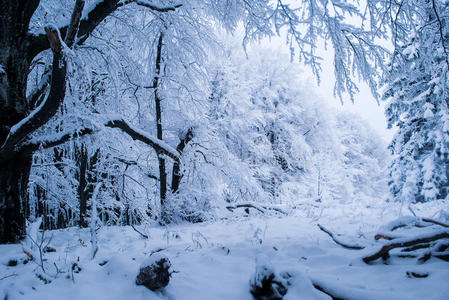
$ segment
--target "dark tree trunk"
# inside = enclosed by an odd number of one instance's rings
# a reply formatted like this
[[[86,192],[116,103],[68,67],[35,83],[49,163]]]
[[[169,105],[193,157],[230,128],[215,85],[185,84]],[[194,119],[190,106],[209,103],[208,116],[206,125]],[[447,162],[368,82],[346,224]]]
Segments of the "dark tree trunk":
[[[20,153],[16,153],[12,159],[0,163],[0,243],[14,243],[25,237],[26,233],[26,224],[25,222],[27,214],[28,202],[27,187],[32,159],[31,155],[21,155]]]
[[[176,161],[175,161],[173,165],[172,176],[172,180],[171,189],[172,193],[177,193],[179,188],[179,185],[183,175],[181,172],[180,167],[180,162]],[[186,145],[192,140],[193,136],[193,128],[189,128],[184,137],[180,141],[176,149],[181,154],[182,154]]]
[[[77,165],[79,166],[78,183],[78,187],[79,211],[79,226],[83,228],[87,227],[88,223],[86,219],[87,215],[88,207],[88,201],[92,196],[94,188],[93,188],[98,179],[96,167],[96,162],[97,164],[99,153],[98,149],[89,159],[89,154],[86,145],[82,144],[80,149],[78,150],[77,161]]]
[[[162,47],[163,45],[163,34],[161,33],[159,37],[157,48],[157,55],[155,64],[155,68],[156,74],[153,80],[153,86],[155,90],[154,94],[156,113],[156,117],[157,137],[159,140],[163,140],[162,117],[161,98],[160,98],[158,89],[159,87],[159,81],[161,70]],[[166,221],[165,210],[165,203],[167,191],[167,177],[165,160],[159,152],[157,155],[158,156],[160,187],[161,218],[164,223]]]
[[[40,1],[26,0],[11,1],[7,0],[0,0],[0,65],[2,69],[0,73],[0,149],[4,143],[12,126],[27,116],[29,112],[26,97],[26,88],[29,63],[27,56],[29,41],[27,33],[30,19]],[[27,186],[32,160],[32,154],[16,153],[13,148],[0,156],[0,243],[15,243],[26,235],[25,221],[27,212]]]
[[[88,157],[87,152],[84,145],[81,145],[81,149],[79,150],[79,154],[77,155],[77,159],[79,167],[78,190],[77,189],[79,201],[79,227],[83,227],[83,228],[88,226],[86,219],[87,204],[88,196],[86,192],[87,190],[87,179],[86,175],[88,162]]]

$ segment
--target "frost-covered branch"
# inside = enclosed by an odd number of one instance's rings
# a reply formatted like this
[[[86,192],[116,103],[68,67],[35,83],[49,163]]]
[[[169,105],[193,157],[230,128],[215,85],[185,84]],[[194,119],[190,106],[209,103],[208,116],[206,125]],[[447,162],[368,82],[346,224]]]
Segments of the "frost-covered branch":
[[[33,139],[29,142],[25,143],[20,147],[20,151],[25,153],[28,152],[32,152],[37,150],[40,148],[46,149],[58,146],[63,144],[75,138],[78,138],[87,135],[91,134],[95,131],[90,128],[83,128],[79,130],[64,132],[59,133],[49,138],[37,139]]]
[[[179,152],[175,149],[164,142],[134,127],[121,118],[112,118],[105,121],[104,126],[111,128],[115,128],[119,129],[128,135],[134,140],[138,140],[152,147],[156,152],[167,156],[173,159],[180,164]],[[42,138],[44,139],[35,138],[24,144],[20,147],[20,151],[25,152],[32,152],[40,148],[46,149],[60,145],[74,138],[78,138],[87,135],[94,134],[99,130],[95,128],[87,127],[61,133],[60,133],[49,138]]]
[[[49,43],[50,43],[53,54],[52,72],[51,81],[51,86],[49,94],[46,99],[44,99],[40,105],[25,118],[15,125],[11,127],[9,134],[4,143],[0,148],[0,156],[3,159],[7,159],[8,152],[10,152],[31,133],[43,125],[55,115],[64,98],[66,85],[65,82],[66,78],[66,63],[63,57],[61,39],[60,34],[56,28],[47,27],[46,30]]]
[[[105,127],[116,128],[120,129],[129,135],[132,139],[140,141],[152,147],[156,152],[167,156],[178,162],[180,161],[179,155],[178,151],[170,146],[164,142],[160,140],[155,137],[149,135],[139,129],[136,128],[127,123],[125,120],[118,118],[109,120],[105,123]]]
[[[321,225],[319,224],[317,224],[317,225],[321,231],[322,231],[331,237],[332,240],[337,244],[345,248],[353,250],[360,250],[365,248],[365,247],[357,245],[350,245],[346,243],[343,242],[339,239],[331,232]]]
[[[127,0],[123,1],[117,0],[104,0],[102,1],[98,1],[95,5],[87,14],[87,15],[80,20],[79,29],[71,34],[73,38],[77,37],[80,39],[78,43],[84,42],[87,38],[103,20],[120,7],[129,4],[136,3],[141,6],[144,6],[158,12],[165,12],[172,11],[182,6],[182,4],[178,4],[165,7],[153,4],[149,1]],[[31,46],[29,47],[28,60],[30,61],[37,55],[50,47],[45,34],[41,34],[37,35],[29,35]],[[69,24],[58,29],[62,35],[66,34],[69,28]]]
[[[142,6],[158,12],[167,12],[174,11],[178,8],[182,6],[182,4],[178,4],[166,6],[163,6],[157,5],[148,1],[136,0],[126,0],[122,2],[121,2],[116,6],[119,7],[129,4],[134,3],[140,6]]]
[[[438,29],[440,36],[441,45],[443,49],[446,63],[446,64],[449,69],[449,55],[448,50],[445,44],[445,39],[446,41],[443,31],[444,31],[444,27],[436,6],[435,1],[436,0],[432,0],[432,7],[435,14],[436,18],[438,22]]]

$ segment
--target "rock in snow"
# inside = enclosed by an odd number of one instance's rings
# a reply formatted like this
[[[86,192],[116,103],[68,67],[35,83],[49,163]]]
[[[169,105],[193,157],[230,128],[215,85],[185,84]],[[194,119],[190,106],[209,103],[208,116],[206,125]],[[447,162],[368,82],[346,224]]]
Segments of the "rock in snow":
[[[292,276],[288,273],[276,274],[275,270],[270,265],[266,263],[266,259],[258,256],[256,263],[256,271],[254,277],[250,281],[250,291],[254,298],[258,300],[281,300],[287,292],[288,287],[290,283],[288,279]]]
[[[136,280],[136,285],[143,285],[153,291],[159,290],[163,288],[168,285],[171,276],[170,270],[171,264],[168,258],[157,253],[150,256],[150,258],[143,262],[141,266],[138,274]]]

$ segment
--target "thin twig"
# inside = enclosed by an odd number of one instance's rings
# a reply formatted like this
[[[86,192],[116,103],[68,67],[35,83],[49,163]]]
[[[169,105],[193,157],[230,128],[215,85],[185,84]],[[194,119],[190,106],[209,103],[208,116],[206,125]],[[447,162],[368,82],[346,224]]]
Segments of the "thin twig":
[[[13,274],[8,275],[0,278],[0,280],[3,280],[10,277],[17,276],[17,273],[13,273]]]

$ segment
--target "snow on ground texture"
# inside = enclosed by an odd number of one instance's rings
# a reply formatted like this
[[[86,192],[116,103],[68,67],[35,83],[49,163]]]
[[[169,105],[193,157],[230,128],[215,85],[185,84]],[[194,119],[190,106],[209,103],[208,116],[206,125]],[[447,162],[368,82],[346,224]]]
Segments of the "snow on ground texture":
[[[384,210],[373,207],[364,211],[348,207],[340,209],[316,212],[315,218],[310,218],[312,214],[299,211],[292,216],[281,218],[251,217],[244,219],[224,220],[213,223],[173,225],[166,227],[138,228],[150,235],[150,239],[144,239],[130,227],[102,227],[98,233],[99,251],[94,259],[90,260],[90,234],[88,230],[73,228],[45,233],[48,237],[52,236],[50,244],[57,252],[44,253],[46,275],[35,262],[21,263],[28,257],[23,253],[21,245],[0,245],[0,293],[0,299],[39,299],[251,299],[249,283],[256,270],[256,260],[262,257],[277,273],[286,272],[293,276],[285,299],[331,299],[326,295],[313,288],[312,282],[323,286],[336,295],[351,299],[448,299],[449,291],[449,268],[447,263],[433,258],[429,262],[419,265],[412,259],[395,260],[391,265],[376,264],[367,266],[360,259],[365,252],[345,249],[337,245],[316,226],[317,221],[336,233],[341,233],[367,245],[374,244],[373,235],[379,228],[380,223],[386,223],[399,216],[394,209]],[[134,283],[141,263],[148,261],[150,254],[161,249],[156,256],[165,255],[171,260],[173,274],[169,285],[161,292],[153,292]],[[407,278],[406,271],[429,274],[428,278]],[[17,260],[18,266],[6,266],[11,259]],[[429,216],[436,211],[415,211]],[[37,275],[52,281],[46,285]],[[60,271],[69,270],[69,272],[56,274],[56,266]]]

